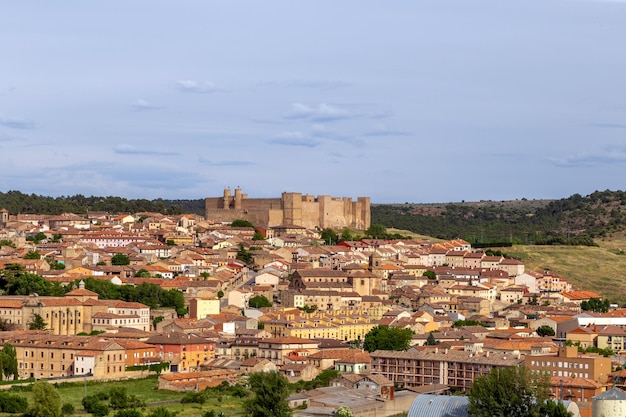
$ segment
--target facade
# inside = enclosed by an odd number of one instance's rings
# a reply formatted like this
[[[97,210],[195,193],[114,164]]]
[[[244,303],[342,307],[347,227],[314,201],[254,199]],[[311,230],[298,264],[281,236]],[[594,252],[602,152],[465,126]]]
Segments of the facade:
[[[222,197],[206,198],[205,203],[205,214],[207,219],[219,222],[231,222],[237,219],[245,219],[258,226],[269,227],[284,225],[291,225],[309,228],[341,228],[345,227],[364,230],[370,227],[371,218],[369,197],[358,197],[356,202],[349,198],[339,198],[328,196],[320,196],[316,197],[292,192],[283,192],[280,198],[259,198],[249,199],[247,194],[243,194],[240,188],[236,188],[233,196],[230,189],[225,189]]]
[[[611,371],[611,358],[598,355],[584,354],[579,354],[577,346],[565,346],[559,348],[558,355],[530,355],[525,358],[524,365],[532,371],[537,372],[546,372],[552,377],[572,377],[589,379],[596,382],[604,383],[608,380],[608,376]]]
[[[470,389],[474,379],[478,377],[487,375],[493,368],[500,367],[516,366],[524,362],[518,355],[502,354],[486,352],[482,354],[470,352],[437,349],[423,352],[412,349],[408,351],[392,351],[378,350],[370,354],[372,361],[371,373],[384,376],[397,384],[407,387],[416,387],[433,384],[442,384],[455,387],[462,391],[466,391]]]

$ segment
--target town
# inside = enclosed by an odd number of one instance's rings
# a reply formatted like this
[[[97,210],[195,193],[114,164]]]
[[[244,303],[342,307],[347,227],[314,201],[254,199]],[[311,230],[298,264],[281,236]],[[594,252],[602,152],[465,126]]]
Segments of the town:
[[[296,393],[288,399],[295,416],[334,416],[341,407],[348,407],[354,416],[431,415],[468,415],[451,409],[453,403],[467,407],[466,397],[451,394],[468,393],[475,379],[489,374],[493,369],[519,367],[549,374],[550,399],[562,401],[573,416],[591,417],[623,405],[626,355],[626,310],[583,288],[574,288],[567,278],[546,270],[526,270],[524,262],[498,250],[477,249],[465,240],[385,239],[371,234],[370,203],[367,197],[352,199],[287,193],[276,199],[251,199],[238,188],[206,201],[206,215],[149,213],[105,213],[38,215],[0,212],[0,265],[3,293],[0,297],[0,341],[15,348],[17,361],[16,380],[74,380],[105,381],[144,377],[148,369],[159,369],[158,389],[187,392],[234,382],[253,372],[279,372],[291,382],[311,381],[330,368],[339,372],[330,387]],[[385,329],[408,335],[404,346],[375,335]],[[359,239],[341,239],[342,230],[348,234]]]

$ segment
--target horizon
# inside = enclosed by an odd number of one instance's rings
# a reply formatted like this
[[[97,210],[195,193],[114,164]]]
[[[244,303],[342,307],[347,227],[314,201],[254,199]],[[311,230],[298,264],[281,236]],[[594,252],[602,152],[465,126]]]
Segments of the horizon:
[[[618,53],[626,36],[626,0],[560,0],[513,2],[434,0],[385,4],[373,1],[309,2],[219,3],[192,1],[182,5],[160,0],[98,3],[63,0],[56,2],[10,2],[0,17],[0,36],[10,40],[3,52],[3,74],[0,84],[0,189],[18,189],[40,195],[114,195],[130,199],[198,199],[221,194],[223,188],[240,186],[251,196],[262,198],[290,190],[316,195],[369,196],[375,204],[477,201],[550,200],[607,189],[621,189],[626,155],[626,99],[626,55]]]

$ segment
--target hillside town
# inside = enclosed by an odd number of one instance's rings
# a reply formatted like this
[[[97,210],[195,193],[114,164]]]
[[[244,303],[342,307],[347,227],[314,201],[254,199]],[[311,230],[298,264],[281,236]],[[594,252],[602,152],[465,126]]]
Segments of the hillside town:
[[[417,399],[468,391],[474,379],[496,368],[522,365],[533,371],[549,371],[551,398],[565,400],[579,416],[591,417],[593,403],[625,383],[626,309],[604,304],[600,295],[571,285],[567,278],[546,270],[526,270],[523,262],[502,253],[477,249],[462,239],[443,241],[367,238],[327,243],[322,237],[322,228],[290,224],[244,226],[195,215],[165,215],[157,213],[112,214],[102,213],[47,215],[13,214],[0,209],[0,271],[16,271],[36,275],[64,290],[56,295],[6,290],[0,297],[1,342],[16,347],[19,379],[69,379],[112,380],[139,377],[158,366],[160,390],[194,391],[236,380],[251,372],[278,371],[292,381],[310,381],[329,368],[340,372],[331,387],[294,394],[289,400],[296,416],[332,416],[340,406],[348,406],[356,416],[392,415],[417,407]],[[153,307],[141,302],[106,298],[89,287],[88,283],[138,287],[148,284],[182,294],[184,309]],[[411,330],[409,350],[364,350],[365,336],[378,326]]]

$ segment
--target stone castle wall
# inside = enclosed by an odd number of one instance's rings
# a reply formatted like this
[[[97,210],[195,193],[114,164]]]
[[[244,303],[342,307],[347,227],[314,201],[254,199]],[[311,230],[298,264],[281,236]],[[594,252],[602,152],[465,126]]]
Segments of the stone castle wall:
[[[219,222],[231,222],[237,219],[247,220],[258,226],[296,225],[311,228],[315,227],[340,229],[345,227],[362,230],[369,228],[371,220],[369,197],[358,197],[356,201],[346,197],[342,198],[327,196],[321,196],[315,197],[298,193],[283,193],[280,198],[270,198],[250,199],[246,194],[242,194],[240,189],[236,189],[234,195],[227,189],[222,197],[215,197],[207,198],[205,204],[205,215],[208,220]]]

